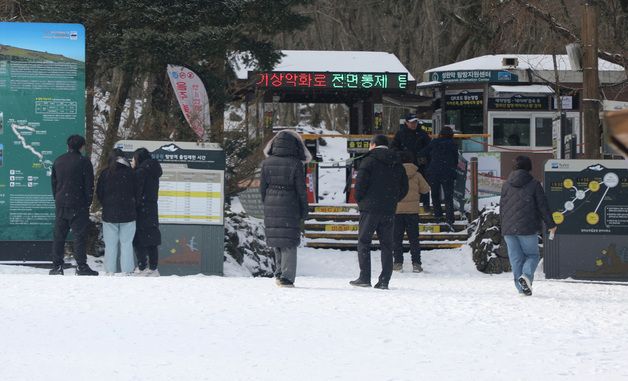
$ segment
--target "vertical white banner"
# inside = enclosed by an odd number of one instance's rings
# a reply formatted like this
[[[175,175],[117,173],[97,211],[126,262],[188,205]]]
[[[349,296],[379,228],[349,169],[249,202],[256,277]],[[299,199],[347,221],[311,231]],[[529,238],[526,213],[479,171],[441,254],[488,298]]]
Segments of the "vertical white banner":
[[[207,140],[207,131],[210,125],[210,121],[209,102],[206,90],[203,83],[197,74],[185,67],[167,64],[168,77],[177,97],[178,102],[185,117],[190,126],[200,140]]]

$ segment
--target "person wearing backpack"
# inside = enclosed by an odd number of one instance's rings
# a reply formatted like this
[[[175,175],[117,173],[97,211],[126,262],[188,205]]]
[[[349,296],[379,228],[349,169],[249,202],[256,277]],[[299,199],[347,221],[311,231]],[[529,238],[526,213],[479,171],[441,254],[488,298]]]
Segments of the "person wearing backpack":
[[[404,151],[400,155],[408,180],[408,193],[397,205],[395,217],[393,239],[394,237],[393,256],[394,260],[393,267],[393,271],[402,271],[403,267],[403,242],[404,232],[407,236],[410,244],[410,251],[413,268],[413,272],[418,273],[423,271],[421,260],[421,252],[419,238],[419,203],[421,195],[425,194],[429,194],[430,188],[427,182],[419,171],[417,166],[413,162],[413,156],[408,152]]]

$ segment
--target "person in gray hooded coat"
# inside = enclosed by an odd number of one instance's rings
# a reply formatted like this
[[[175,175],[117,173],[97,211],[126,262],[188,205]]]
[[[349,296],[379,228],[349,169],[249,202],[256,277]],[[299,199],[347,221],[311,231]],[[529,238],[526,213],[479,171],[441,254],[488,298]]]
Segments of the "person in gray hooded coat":
[[[267,157],[262,163],[260,185],[260,190],[264,208],[264,219],[267,244],[275,250],[276,268],[275,276],[278,286],[293,287],[296,275],[297,253],[297,248],[300,243],[301,231],[301,221],[307,217],[308,207],[305,179],[304,164],[310,161],[312,157],[299,134],[290,130],[282,130],[265,146],[264,153]]]

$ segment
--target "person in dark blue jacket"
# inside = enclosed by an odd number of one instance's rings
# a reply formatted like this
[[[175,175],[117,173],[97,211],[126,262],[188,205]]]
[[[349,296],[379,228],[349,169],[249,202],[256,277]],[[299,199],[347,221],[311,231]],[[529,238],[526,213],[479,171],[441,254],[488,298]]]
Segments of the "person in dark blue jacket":
[[[451,226],[454,221],[453,196],[454,183],[456,176],[456,170],[458,162],[458,149],[456,144],[453,139],[453,130],[449,127],[445,126],[441,130],[439,137],[431,141],[429,145],[419,152],[418,157],[430,157],[430,161],[426,171],[432,194],[433,211],[436,218],[441,218],[443,214],[441,203],[441,195],[440,190],[442,186],[444,196],[444,201],[446,209],[446,222]]]

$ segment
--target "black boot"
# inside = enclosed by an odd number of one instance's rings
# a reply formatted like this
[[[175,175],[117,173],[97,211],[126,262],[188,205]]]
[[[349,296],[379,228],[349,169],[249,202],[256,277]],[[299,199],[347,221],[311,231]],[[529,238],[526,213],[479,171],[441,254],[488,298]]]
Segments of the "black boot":
[[[86,264],[81,264],[83,265],[78,265],[76,269],[76,275],[87,276],[98,276],[99,274],[98,272],[93,270]]]
[[[377,281],[379,282],[373,287],[377,289],[387,290],[389,289],[388,286],[388,282],[381,281]]]
[[[371,283],[370,282],[364,281],[359,278],[355,280],[349,282],[350,285],[357,287],[371,287]]]
[[[49,275],[64,275],[63,266],[64,265],[53,265],[53,268],[49,271]]]

